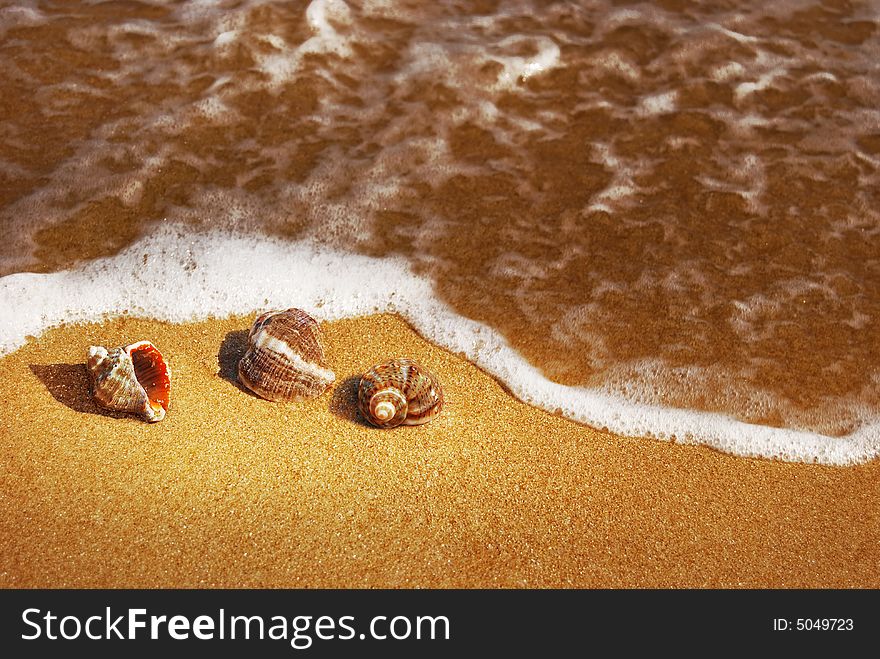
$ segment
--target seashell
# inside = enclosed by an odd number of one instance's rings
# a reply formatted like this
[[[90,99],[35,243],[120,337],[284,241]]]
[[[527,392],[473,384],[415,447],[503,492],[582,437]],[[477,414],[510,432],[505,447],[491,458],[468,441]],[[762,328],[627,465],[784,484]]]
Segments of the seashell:
[[[149,422],[158,422],[164,418],[169,405],[170,385],[170,370],[158,349],[150,341],[143,341],[110,350],[96,346],[90,346],[87,366],[92,384],[92,395],[98,404],[108,409],[127,412],[139,415]]]
[[[373,367],[363,375],[360,381],[358,393],[358,406],[361,413],[369,422],[381,428],[391,428],[400,425],[417,425],[429,422],[439,414],[443,406],[443,392],[438,380],[432,373],[412,360],[405,358],[399,358]]]
[[[317,397],[335,381],[335,374],[325,367],[324,354],[320,332],[317,322],[307,313],[299,309],[292,308],[285,311],[270,311],[259,316],[253,324],[248,337],[248,350],[238,363],[238,373],[240,381],[258,396],[273,401],[297,401]]]

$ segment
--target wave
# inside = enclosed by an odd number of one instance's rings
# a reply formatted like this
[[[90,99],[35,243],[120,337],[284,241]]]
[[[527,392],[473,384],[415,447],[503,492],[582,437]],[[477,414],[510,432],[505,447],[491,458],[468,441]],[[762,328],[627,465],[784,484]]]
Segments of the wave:
[[[97,321],[122,314],[179,323],[207,318],[249,314],[270,308],[301,307],[322,321],[387,312],[400,314],[425,338],[466,358],[499,380],[519,400],[588,425],[621,434],[706,445],[731,454],[843,466],[867,461],[880,455],[880,423],[867,423],[844,437],[829,437],[816,433],[744,423],[722,414],[642,404],[591,389],[554,383],[528,362],[499,333],[488,326],[457,314],[436,294],[430,280],[418,276],[402,257],[379,258],[337,251],[309,241],[290,242],[223,231],[200,232],[176,223],[163,223],[149,235],[113,257],[98,259],[73,269],[46,274],[16,273],[0,278],[0,307],[11,311],[0,318],[0,355],[9,353],[53,326]]]

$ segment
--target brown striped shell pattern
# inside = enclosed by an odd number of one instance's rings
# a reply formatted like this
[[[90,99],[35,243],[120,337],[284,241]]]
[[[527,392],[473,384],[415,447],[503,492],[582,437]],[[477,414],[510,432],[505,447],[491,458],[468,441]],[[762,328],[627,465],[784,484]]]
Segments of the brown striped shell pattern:
[[[282,311],[270,311],[259,316],[253,324],[248,337],[248,349],[238,364],[238,374],[240,382],[260,397],[274,401],[299,401],[320,396],[335,380],[334,372],[326,368],[321,335],[317,321],[303,310],[292,308]]]
[[[143,341],[109,350],[103,347],[93,346],[89,348],[87,367],[91,382],[92,396],[99,405],[108,409],[136,414],[149,422],[158,422],[164,418],[170,402],[170,370],[158,349],[150,341]]]
[[[361,377],[358,392],[358,407],[364,418],[374,425],[383,428],[391,428],[401,425],[417,425],[429,422],[439,414],[443,406],[443,392],[438,380],[432,373],[412,360],[405,358],[398,358],[373,367]]]

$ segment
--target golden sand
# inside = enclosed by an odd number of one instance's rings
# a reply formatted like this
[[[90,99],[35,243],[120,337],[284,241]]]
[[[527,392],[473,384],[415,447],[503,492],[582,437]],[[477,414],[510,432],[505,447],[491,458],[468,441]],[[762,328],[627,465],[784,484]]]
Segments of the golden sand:
[[[738,458],[704,448],[605,434],[519,403],[491,378],[461,358],[425,342],[400,319],[386,315],[325,324],[329,359],[340,386],[317,400],[299,404],[270,404],[238,388],[233,375],[251,317],[182,325],[130,319],[55,329],[0,361],[2,471],[0,475],[0,586],[20,587],[880,587],[880,462],[845,469]],[[173,370],[172,404],[165,421],[152,425],[100,411],[89,399],[84,361],[88,344],[113,346],[146,338],[155,341]],[[366,426],[357,416],[354,399],[358,373],[383,358],[409,354],[434,369],[445,385],[447,404],[442,416],[426,426],[383,431]]]

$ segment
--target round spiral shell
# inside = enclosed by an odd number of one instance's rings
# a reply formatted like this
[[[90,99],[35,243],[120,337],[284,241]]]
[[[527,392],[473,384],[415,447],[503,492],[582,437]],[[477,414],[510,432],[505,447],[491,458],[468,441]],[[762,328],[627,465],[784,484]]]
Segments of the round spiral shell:
[[[432,373],[412,360],[405,358],[399,358],[373,367],[361,377],[358,392],[358,407],[364,418],[374,425],[381,428],[391,428],[401,425],[417,425],[429,422],[439,414],[443,406],[443,392],[438,380]]]
[[[260,397],[274,401],[297,401],[318,397],[335,379],[334,373],[325,367],[325,359],[321,336],[317,321],[300,309],[293,308],[283,311],[271,311],[258,316],[249,333],[247,351],[238,364],[238,374],[240,382]]]
[[[95,345],[89,348],[87,367],[91,382],[92,396],[99,405],[108,409],[136,414],[150,422],[158,422],[164,418],[170,402],[170,370],[158,349],[150,341],[143,341],[109,350]]]

